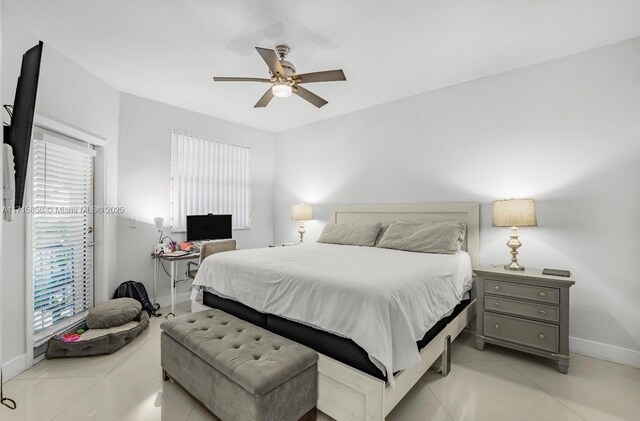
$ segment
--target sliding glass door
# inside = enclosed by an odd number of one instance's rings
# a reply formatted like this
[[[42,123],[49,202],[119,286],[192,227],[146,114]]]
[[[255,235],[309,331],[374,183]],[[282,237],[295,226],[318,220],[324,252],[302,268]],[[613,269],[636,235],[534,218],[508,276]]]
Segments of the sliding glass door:
[[[82,319],[93,305],[94,295],[93,232],[93,170],[95,151],[86,144],[51,133],[44,133],[41,139],[34,139],[32,146],[32,191],[31,226],[32,244],[33,338],[36,345]]]

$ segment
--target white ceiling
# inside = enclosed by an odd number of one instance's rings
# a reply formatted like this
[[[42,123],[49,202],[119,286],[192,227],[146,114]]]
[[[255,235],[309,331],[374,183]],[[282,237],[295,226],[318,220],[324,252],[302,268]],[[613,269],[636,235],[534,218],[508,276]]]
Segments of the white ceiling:
[[[4,0],[5,9],[16,19],[47,42],[120,90],[210,115],[275,132],[383,103],[640,36],[640,0],[468,0],[460,1],[298,0],[294,1],[264,0]],[[257,83],[212,84],[212,75],[267,77],[268,69],[253,46],[272,48],[283,41],[292,47],[290,58],[300,73],[343,68],[348,81],[305,85],[330,103],[320,110],[296,96],[286,99],[275,98],[266,110],[252,108],[268,86]]]

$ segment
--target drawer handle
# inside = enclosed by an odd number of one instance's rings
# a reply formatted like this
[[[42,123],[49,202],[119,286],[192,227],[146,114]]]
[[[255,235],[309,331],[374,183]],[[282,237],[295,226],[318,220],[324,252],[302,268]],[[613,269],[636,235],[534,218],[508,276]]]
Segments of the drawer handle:
[[[546,293],[545,292],[541,292],[539,293],[540,297],[546,297]]]
[[[546,315],[546,311],[545,310],[541,310],[538,312],[542,315]]]
[[[499,324],[495,324],[495,329],[499,329],[500,327],[500,325]]]
[[[500,286],[496,285],[494,287],[495,290],[500,290],[501,289]]]
[[[496,302],[494,303],[496,307],[500,307],[501,305],[501,303],[500,302]]]
[[[543,340],[545,339],[545,335],[541,333],[540,332],[539,337],[542,341]]]

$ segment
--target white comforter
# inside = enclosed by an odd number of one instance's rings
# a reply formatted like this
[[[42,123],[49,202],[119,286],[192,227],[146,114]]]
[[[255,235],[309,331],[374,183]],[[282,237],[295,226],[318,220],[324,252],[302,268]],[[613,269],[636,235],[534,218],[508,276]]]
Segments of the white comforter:
[[[300,322],[353,340],[368,353],[372,361],[386,373],[392,373],[416,365],[420,359],[416,344],[437,321],[449,314],[471,287],[472,269],[469,255],[463,251],[453,255],[419,253],[377,248],[322,244],[306,244],[296,246],[241,250],[213,255],[204,260],[195,279],[192,300],[203,287],[220,296],[233,299],[257,310]],[[388,376],[392,385],[394,376]]]

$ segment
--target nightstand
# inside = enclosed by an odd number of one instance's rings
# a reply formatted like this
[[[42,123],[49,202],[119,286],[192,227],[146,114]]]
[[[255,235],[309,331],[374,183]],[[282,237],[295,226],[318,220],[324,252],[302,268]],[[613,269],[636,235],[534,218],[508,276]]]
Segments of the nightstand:
[[[479,350],[483,350],[486,342],[556,360],[560,372],[566,374],[569,366],[569,289],[575,282],[574,278],[543,275],[542,270],[526,268],[523,272],[507,270],[501,267],[484,267],[473,270],[477,276],[477,322],[476,345]]]

